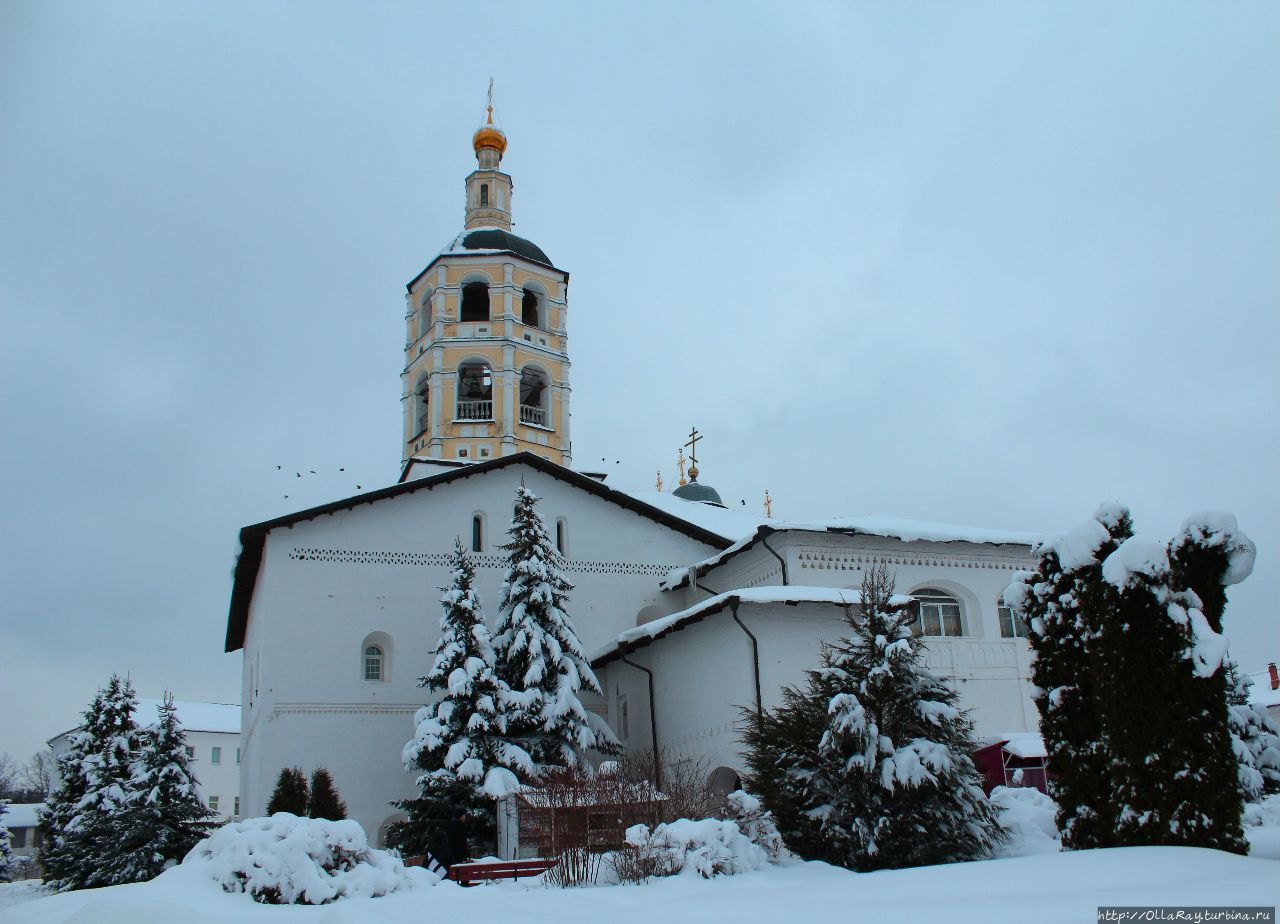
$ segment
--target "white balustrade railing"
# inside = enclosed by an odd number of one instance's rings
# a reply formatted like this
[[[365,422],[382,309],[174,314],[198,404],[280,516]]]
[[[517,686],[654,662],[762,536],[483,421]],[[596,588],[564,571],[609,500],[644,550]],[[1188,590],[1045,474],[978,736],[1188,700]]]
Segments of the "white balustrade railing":
[[[455,420],[492,420],[492,400],[483,400],[479,401],[457,401]]]
[[[545,409],[538,407],[520,405],[520,417],[521,423],[538,425],[539,426],[547,426],[547,413]]]

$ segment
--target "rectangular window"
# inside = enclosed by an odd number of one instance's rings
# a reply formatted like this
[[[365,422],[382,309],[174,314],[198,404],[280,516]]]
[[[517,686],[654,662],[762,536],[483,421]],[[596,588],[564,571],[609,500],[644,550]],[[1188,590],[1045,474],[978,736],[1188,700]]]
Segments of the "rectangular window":
[[[489,188],[487,184],[481,184],[480,189],[480,207],[486,207],[489,205]]]
[[[234,799],[234,816],[239,817],[240,813],[240,797],[236,796]]]
[[[221,765],[222,748],[217,746],[216,746],[211,748],[211,763],[214,765]]]
[[[18,848],[26,848],[26,836],[27,828],[23,827],[16,827],[10,830],[11,846]]]
[[[210,810],[216,812],[219,810],[219,797],[215,795],[209,797],[208,804]]]
[[[241,764],[241,749],[237,747],[236,750],[236,756],[235,760],[237,765]]]
[[[188,759],[192,761],[195,757],[194,747],[190,746],[184,746],[184,750]]]

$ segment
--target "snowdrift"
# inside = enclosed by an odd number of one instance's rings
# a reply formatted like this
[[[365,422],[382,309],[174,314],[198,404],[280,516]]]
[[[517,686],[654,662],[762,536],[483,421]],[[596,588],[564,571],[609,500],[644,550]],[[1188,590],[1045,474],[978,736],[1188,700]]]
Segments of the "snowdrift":
[[[303,818],[285,812],[226,825],[196,846],[183,863],[200,867],[227,892],[243,892],[266,904],[326,904],[340,898],[377,897],[412,886],[419,877],[439,878],[425,870],[408,870],[400,860],[386,852],[370,848],[362,827],[353,820],[333,821]]]

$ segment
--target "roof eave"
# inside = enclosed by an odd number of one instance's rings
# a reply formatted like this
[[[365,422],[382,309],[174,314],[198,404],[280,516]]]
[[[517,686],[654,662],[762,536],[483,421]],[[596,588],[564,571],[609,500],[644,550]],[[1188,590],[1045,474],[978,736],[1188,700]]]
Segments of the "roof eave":
[[[243,647],[248,620],[248,614],[261,564],[267,534],[275,529],[397,496],[435,487],[514,464],[525,464],[714,548],[726,548],[733,544],[728,538],[608,487],[593,479],[526,451],[477,463],[450,471],[390,486],[242,528],[240,532],[241,552],[235,565],[224,652],[233,652]]]
[[[570,273],[551,264],[535,260],[511,250],[487,250],[482,252],[471,253],[459,252],[446,252],[439,254],[422,270],[406,284],[406,291],[410,291],[440,260],[446,257],[468,259],[482,259],[502,255],[510,256],[543,269],[549,269],[562,275],[566,284],[570,277]]]

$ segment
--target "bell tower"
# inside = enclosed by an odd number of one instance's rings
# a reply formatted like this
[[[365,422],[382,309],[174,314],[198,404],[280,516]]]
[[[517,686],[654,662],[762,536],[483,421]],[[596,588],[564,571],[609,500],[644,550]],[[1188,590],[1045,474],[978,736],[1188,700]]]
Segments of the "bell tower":
[[[526,450],[563,465],[570,464],[570,365],[567,349],[568,273],[556,267],[537,245],[511,233],[512,179],[499,168],[508,144],[505,134],[493,124],[492,87],[486,121],[472,137],[478,167],[465,179],[465,229],[407,285],[405,363],[402,374],[403,435],[402,462],[414,457],[475,462]]]

